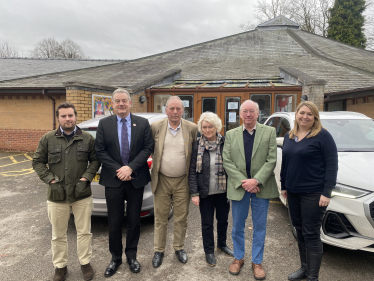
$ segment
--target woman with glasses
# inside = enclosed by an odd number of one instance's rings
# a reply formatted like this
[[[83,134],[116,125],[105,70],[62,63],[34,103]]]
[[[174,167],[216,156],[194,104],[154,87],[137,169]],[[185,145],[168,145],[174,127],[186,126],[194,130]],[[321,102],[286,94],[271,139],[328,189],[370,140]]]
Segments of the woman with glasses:
[[[313,103],[309,101],[304,101],[299,104],[296,110],[294,128],[285,135],[284,140],[282,154],[281,181],[281,195],[288,200],[288,205],[292,223],[296,230],[301,264],[301,268],[294,272],[288,276],[288,280],[301,280],[307,278],[308,281],[318,281],[319,271],[322,259],[323,251],[323,247],[320,235],[320,230],[324,214],[330,202],[332,190],[336,183],[338,167],[338,157],[336,144],[330,133],[322,127],[317,106]]]
[[[219,132],[222,127],[221,119],[215,114],[211,112],[206,112],[201,115],[197,125],[201,136],[193,145],[189,175],[189,186],[193,204],[200,207],[202,233],[203,243],[206,260],[209,266],[215,266],[216,262],[214,252],[214,214],[216,211],[217,227],[217,250],[222,252],[229,256],[233,256],[232,250],[227,247],[226,241],[227,237],[228,217],[230,208],[230,204],[226,196],[226,174],[223,167],[222,153],[224,142],[224,138]]]

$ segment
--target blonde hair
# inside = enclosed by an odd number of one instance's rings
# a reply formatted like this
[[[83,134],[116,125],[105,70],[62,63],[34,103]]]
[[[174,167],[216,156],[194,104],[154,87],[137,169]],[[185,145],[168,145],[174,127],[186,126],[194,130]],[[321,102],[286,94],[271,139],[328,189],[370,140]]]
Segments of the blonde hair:
[[[299,125],[298,125],[296,116],[299,111],[301,107],[306,106],[310,109],[312,114],[314,117],[314,123],[311,128],[311,131],[307,138],[310,138],[315,136],[321,131],[322,127],[321,121],[320,120],[319,111],[317,107],[313,102],[307,101],[302,101],[297,107],[295,114],[295,118],[294,125],[293,129],[289,131],[289,137],[290,139],[294,139],[297,134],[299,129]]]
[[[221,131],[222,127],[222,122],[220,118],[219,118],[217,114],[210,112],[206,112],[202,113],[199,120],[197,124],[198,128],[198,130],[202,135],[202,123],[203,121],[208,122],[213,125],[216,129],[218,133]]]

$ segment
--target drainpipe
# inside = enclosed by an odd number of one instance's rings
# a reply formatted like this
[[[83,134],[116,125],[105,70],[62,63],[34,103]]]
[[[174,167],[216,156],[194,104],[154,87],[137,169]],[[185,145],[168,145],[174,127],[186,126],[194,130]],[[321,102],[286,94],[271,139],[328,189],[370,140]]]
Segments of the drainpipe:
[[[56,128],[55,110],[55,99],[50,96],[46,94],[46,90],[44,89],[42,89],[42,94],[48,97],[48,98],[52,100],[52,107],[53,113],[52,111],[53,121],[53,130],[57,129]]]

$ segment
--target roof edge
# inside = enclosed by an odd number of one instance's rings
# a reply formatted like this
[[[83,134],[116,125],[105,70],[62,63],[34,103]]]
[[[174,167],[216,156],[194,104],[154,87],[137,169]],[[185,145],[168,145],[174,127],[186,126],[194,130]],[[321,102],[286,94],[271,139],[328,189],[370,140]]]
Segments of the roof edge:
[[[319,85],[326,85],[327,83],[327,81],[325,80],[316,78],[301,71],[295,68],[287,66],[280,66],[279,69],[282,75],[282,72],[287,74],[289,75],[298,81],[305,85],[312,85],[310,84]]]
[[[353,71],[354,71],[367,75],[374,77],[374,72],[353,66],[327,57],[323,55],[322,55],[317,51],[297,34],[292,30],[290,29],[286,29],[286,31],[290,36],[292,38],[309,54],[320,59],[339,66],[344,67]],[[340,43],[339,41],[336,42]]]
[[[69,81],[63,83],[64,87],[68,88],[73,87],[89,88],[94,89],[99,89],[109,91],[113,91],[117,89],[117,87],[108,86],[106,85],[102,85],[90,83],[86,83],[78,81]]]
[[[160,74],[152,76],[151,77],[131,86],[127,88],[126,88],[129,92],[130,93],[135,93],[143,89],[145,89],[164,80],[169,78],[173,78],[173,76],[179,74],[183,70],[179,69],[170,69]]]

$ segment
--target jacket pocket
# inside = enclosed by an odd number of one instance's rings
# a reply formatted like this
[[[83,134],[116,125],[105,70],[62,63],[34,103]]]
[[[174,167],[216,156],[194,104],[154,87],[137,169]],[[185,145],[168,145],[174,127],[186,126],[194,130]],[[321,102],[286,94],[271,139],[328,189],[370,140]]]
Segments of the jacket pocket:
[[[78,180],[75,186],[75,192],[74,194],[75,198],[87,197],[92,195],[90,184],[90,182],[88,181],[84,181]]]
[[[88,161],[89,151],[89,145],[87,144],[83,144],[79,143],[77,146],[77,161]]]
[[[65,200],[66,194],[65,196],[65,191],[61,183],[60,182],[56,182],[54,183],[50,183],[49,185],[48,196],[48,200],[51,201],[61,201]]]
[[[62,145],[52,145],[48,147],[48,152],[49,150],[48,157],[48,163],[51,164],[55,164],[60,162],[61,161],[62,151]]]

